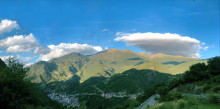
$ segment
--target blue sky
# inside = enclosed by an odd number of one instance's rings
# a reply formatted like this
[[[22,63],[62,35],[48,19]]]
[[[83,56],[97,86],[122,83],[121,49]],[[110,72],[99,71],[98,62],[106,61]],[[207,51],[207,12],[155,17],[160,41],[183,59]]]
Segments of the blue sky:
[[[0,40],[4,40],[8,37],[12,37],[15,35],[28,35],[32,33],[40,46],[44,48],[48,48],[48,45],[52,45],[57,46],[62,43],[67,43],[71,44],[75,43],[80,44],[85,44],[93,46],[99,46],[103,50],[107,48],[130,49],[136,52],[156,53],[161,51],[150,49],[140,45],[131,43],[125,39],[118,41],[113,40],[117,37],[129,36],[134,37],[133,33],[149,33],[147,32],[164,34],[166,33],[177,34],[181,37],[187,36],[193,39],[200,41],[201,48],[199,48],[199,57],[204,59],[219,55],[219,50],[220,24],[219,20],[220,2],[219,0],[125,0],[100,0],[64,0],[60,1],[56,0],[35,0],[31,1],[19,0],[12,0],[8,1],[4,0],[0,0],[0,20],[9,19],[7,20],[15,21],[19,25],[19,29],[14,29],[9,32],[7,32],[0,34]],[[31,57],[30,63],[39,60],[40,55],[42,56],[45,54],[33,54],[35,48],[25,52],[16,52],[11,55],[18,55],[24,57]],[[5,51],[8,48],[1,48],[0,49],[0,57],[6,56],[10,53]],[[121,32],[120,36],[115,34]],[[209,49],[204,50],[205,47]]]

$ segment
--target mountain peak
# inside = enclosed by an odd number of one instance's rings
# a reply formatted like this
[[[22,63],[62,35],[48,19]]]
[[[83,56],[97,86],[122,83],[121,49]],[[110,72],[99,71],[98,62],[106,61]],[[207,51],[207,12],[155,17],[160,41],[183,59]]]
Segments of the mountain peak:
[[[134,52],[129,49],[120,50],[116,48],[112,48],[105,51],[109,52],[113,52],[117,51],[126,52],[132,52],[132,53]]]
[[[108,52],[113,52],[118,51],[120,50],[116,48],[113,48],[105,50]]]
[[[129,49],[125,49],[121,51],[128,52],[134,52]]]

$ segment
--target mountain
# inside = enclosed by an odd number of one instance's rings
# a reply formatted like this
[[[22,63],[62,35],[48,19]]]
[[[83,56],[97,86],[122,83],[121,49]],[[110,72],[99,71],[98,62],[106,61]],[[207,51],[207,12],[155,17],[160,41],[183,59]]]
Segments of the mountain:
[[[137,66],[135,66],[135,68],[140,70],[143,69],[149,69],[164,73],[171,73],[168,68],[158,61],[153,61],[155,60],[151,61],[141,64]]]
[[[171,75],[170,74],[162,73],[156,71],[150,70],[143,70],[131,69],[122,73],[114,75],[115,76],[110,77],[110,79],[106,82],[104,84],[100,84],[97,86],[101,88],[100,89],[105,91],[106,92],[125,92],[130,94],[139,93],[143,92],[144,90],[145,89],[151,86],[153,86],[159,83],[162,83],[168,80]]]
[[[74,75],[80,76],[80,83],[92,77],[99,77],[101,76],[106,77],[110,77],[118,73],[121,73],[132,68],[141,69],[149,69],[154,70],[165,73],[173,74],[177,74],[182,73],[188,69],[190,65],[202,61],[201,59],[178,56],[167,55],[163,54],[152,54],[140,53],[136,53],[128,49],[120,50],[113,48],[100,52],[96,54],[85,56],[81,54],[77,53],[73,53],[57,58],[52,59],[46,62],[45,61],[41,61],[31,66],[28,72],[28,78],[30,78],[32,82],[38,83],[45,82],[49,82],[66,80],[70,79]],[[177,66],[184,66],[180,71]]]

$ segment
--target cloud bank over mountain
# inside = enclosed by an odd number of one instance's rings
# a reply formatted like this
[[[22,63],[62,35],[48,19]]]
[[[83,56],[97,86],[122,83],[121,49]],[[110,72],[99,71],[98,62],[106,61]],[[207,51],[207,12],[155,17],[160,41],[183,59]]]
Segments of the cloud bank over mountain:
[[[128,46],[134,46],[139,47],[139,48],[144,50],[149,53],[162,53],[170,55],[178,55],[188,57],[200,57],[199,52],[200,49],[204,49],[204,50],[208,49],[208,46],[204,46],[200,41],[194,38],[192,38],[188,36],[182,36],[178,34],[167,33],[161,34],[163,33],[153,33],[149,32],[145,33],[119,33],[119,32],[115,34],[118,36],[118,37],[113,40],[117,41],[121,41],[125,42]]]
[[[9,36],[6,38],[1,38],[0,41],[0,53],[13,53],[18,54],[18,53],[22,54],[29,53],[25,55],[30,55],[30,54],[36,58],[36,57],[40,57],[36,60],[40,61],[39,60],[47,61],[53,58],[56,58],[73,52],[77,52],[86,55],[93,54],[99,52],[103,50],[100,46],[94,46],[86,44],[70,43],[61,43],[58,45],[53,45],[53,44],[46,46],[48,47],[43,47],[38,41],[35,37],[33,33],[31,33],[27,35],[19,35]],[[12,31],[14,29],[18,29],[20,28],[16,21],[8,20],[9,19],[5,19],[0,21],[0,35],[4,33],[8,33]],[[24,57],[17,55],[11,57],[18,59],[22,60],[20,61],[26,64],[26,66],[33,64],[32,58],[28,57]],[[1,58],[5,61],[7,61],[7,59],[11,56],[2,56],[0,58]],[[104,31],[107,31],[107,29],[104,29]]]
[[[42,53],[40,57],[40,61],[41,60],[47,61],[53,58],[57,58],[58,57],[63,56],[70,53],[75,52],[82,53],[80,54],[87,55],[92,54],[102,51],[102,48],[99,46],[94,46],[86,44],[70,43],[61,43],[58,45],[48,45],[48,48],[45,48],[45,51],[41,51],[37,49],[36,48],[35,53],[41,52]],[[49,53],[46,53],[47,52]]]

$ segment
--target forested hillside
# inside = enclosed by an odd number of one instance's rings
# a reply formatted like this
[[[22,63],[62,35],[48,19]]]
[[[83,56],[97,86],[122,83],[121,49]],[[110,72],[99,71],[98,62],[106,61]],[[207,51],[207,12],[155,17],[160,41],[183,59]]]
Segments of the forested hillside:
[[[17,61],[11,58],[9,58],[7,67],[6,65],[0,58],[0,107],[3,109],[49,109],[47,108],[56,109],[64,109],[64,107],[60,104],[55,101],[53,101],[45,94],[43,92],[37,85],[30,82],[29,80],[25,79],[26,74],[27,70],[24,68],[22,67],[24,66]]]
[[[220,107],[220,85],[219,87],[220,81],[220,57],[215,57],[208,60],[207,64],[203,63],[198,63],[191,66],[189,70],[187,70],[184,74],[176,76],[176,77],[162,84],[159,84],[153,87],[146,89],[144,94],[137,97],[136,101],[132,102],[137,104],[135,105],[126,105],[128,104],[120,105],[116,106],[115,108],[119,109],[130,108],[136,108],[134,107],[141,104],[137,102],[144,102],[146,99],[155,94],[159,94],[161,98],[155,98],[158,102],[155,106],[151,107],[146,107],[144,108],[155,109],[219,109]]]

